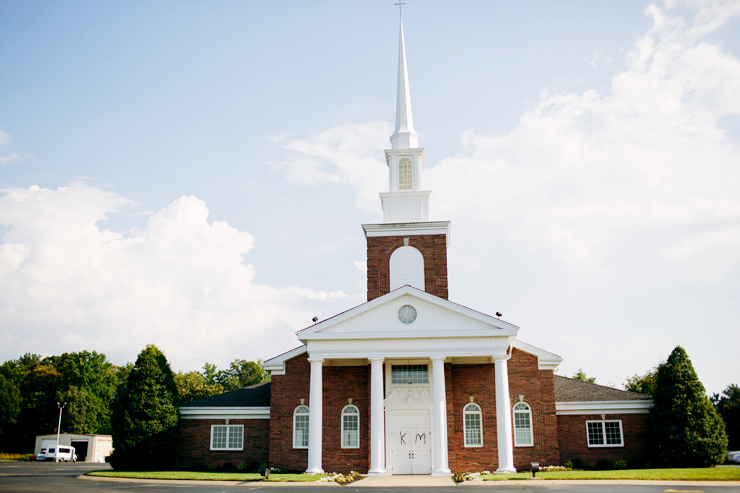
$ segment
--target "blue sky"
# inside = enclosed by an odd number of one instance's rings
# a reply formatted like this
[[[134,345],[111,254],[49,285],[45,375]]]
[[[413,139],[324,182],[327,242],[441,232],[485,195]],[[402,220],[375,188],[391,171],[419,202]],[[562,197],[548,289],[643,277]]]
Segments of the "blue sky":
[[[0,357],[11,360],[26,352],[53,354],[84,349],[103,351],[117,365],[133,360],[146,343],[158,343],[177,370],[199,369],[206,360],[222,366],[236,358],[267,358],[296,346],[295,331],[365,300],[363,224],[382,219],[378,194],[388,188],[383,149],[388,147],[394,114],[399,12],[392,2],[230,2],[3,2],[0,12]],[[580,368],[603,384],[622,385],[626,377],[649,370],[679,344],[685,346],[709,392],[717,392],[739,378],[726,369],[736,362],[740,338],[740,38],[738,2],[471,2],[407,2],[404,21],[415,125],[427,154],[423,188],[432,190],[432,220],[453,220],[449,253],[450,299],[521,326],[519,338],[565,357],[560,373],[569,375]]]

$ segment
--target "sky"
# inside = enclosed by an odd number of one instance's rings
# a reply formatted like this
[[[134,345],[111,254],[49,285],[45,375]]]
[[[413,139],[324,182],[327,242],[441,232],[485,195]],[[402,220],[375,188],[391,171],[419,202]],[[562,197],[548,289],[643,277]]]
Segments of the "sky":
[[[161,347],[175,370],[200,370],[206,361],[224,367],[235,359],[267,359],[300,345],[294,332],[366,301],[365,240],[360,224],[382,222],[379,194],[388,188],[384,154],[394,125],[399,13],[394,1],[26,1],[0,0],[0,358],[4,361],[31,351],[45,356],[94,349],[119,365],[134,360],[147,343]],[[408,0],[403,15],[414,123],[426,153],[422,189],[432,190],[431,219],[452,221],[448,262],[450,300],[519,325],[519,339],[564,357],[558,373],[569,376],[581,369],[602,384],[622,387],[628,377],[649,371],[681,344],[710,394],[738,382],[740,332],[740,1],[465,1]]]

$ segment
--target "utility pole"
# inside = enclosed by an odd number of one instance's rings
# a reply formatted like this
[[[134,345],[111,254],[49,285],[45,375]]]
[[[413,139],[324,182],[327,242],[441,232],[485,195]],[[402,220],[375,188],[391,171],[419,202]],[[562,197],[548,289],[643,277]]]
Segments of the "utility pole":
[[[61,422],[62,413],[63,409],[66,405],[66,402],[61,403],[57,402],[59,410],[59,419],[58,423],[57,436],[55,454],[55,462],[59,462],[59,442]]]

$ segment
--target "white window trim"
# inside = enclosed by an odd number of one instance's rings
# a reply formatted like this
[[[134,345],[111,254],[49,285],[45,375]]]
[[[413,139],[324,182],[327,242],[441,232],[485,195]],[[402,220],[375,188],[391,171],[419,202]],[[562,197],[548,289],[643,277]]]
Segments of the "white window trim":
[[[310,414],[310,407],[306,405],[302,404],[294,408],[293,415],[293,421],[292,440],[292,444],[294,449],[308,449],[308,445],[302,446],[296,445],[296,433],[297,429],[296,424],[296,417],[298,416],[297,412],[299,408],[304,407],[309,408],[309,416]],[[306,415],[305,413],[301,413],[301,415]]]
[[[622,420],[586,420],[586,433],[587,443],[589,448],[624,447],[624,435],[622,423]],[[620,437],[621,443],[617,444],[607,444],[606,430],[605,423],[609,422],[615,422],[619,423]],[[591,444],[589,439],[588,426],[589,423],[601,423],[602,434],[604,443],[602,444]]]
[[[431,387],[432,375],[432,370],[427,362],[421,363],[415,363],[393,363],[389,365],[389,378],[390,386],[394,388],[397,387],[407,387],[411,386],[418,387]],[[399,367],[402,366],[427,366],[427,383],[393,383],[393,367]]]
[[[534,447],[533,417],[532,408],[528,403],[523,401],[518,401],[512,408],[512,423],[514,434],[514,446],[521,447]],[[515,414],[514,408],[519,404],[523,404],[527,406],[527,412],[529,416],[529,427],[530,443],[517,443],[516,425]],[[516,411],[517,412],[522,413],[525,411]]]
[[[355,405],[349,404],[343,407],[340,415],[341,423],[340,435],[341,445],[342,449],[360,449],[360,417],[359,408]],[[344,428],[345,422],[344,424],[345,410],[350,407],[357,409],[357,414],[347,414],[347,416],[357,416],[357,445],[355,446],[346,445],[344,439],[345,439]]]
[[[463,408],[463,425],[464,447],[469,448],[478,448],[483,447],[483,431],[482,408],[478,403],[470,402],[465,404]],[[480,443],[470,444],[468,443],[467,424],[465,417],[469,414],[476,414],[479,416],[480,434]],[[478,408],[478,411],[465,411],[471,403]]]
[[[240,451],[244,449],[244,425],[220,424],[216,425],[211,425],[211,433],[210,450],[223,451]],[[218,427],[226,427],[226,447],[220,448],[214,448],[214,429]],[[230,437],[233,429],[239,428],[241,435],[241,447],[236,448],[232,448],[228,447]]]

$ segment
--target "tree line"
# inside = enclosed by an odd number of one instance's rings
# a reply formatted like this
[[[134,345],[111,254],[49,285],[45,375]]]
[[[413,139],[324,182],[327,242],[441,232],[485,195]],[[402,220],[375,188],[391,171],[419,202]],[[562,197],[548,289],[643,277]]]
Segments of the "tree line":
[[[28,353],[16,359],[5,361],[0,367],[0,451],[26,453],[33,448],[36,435],[53,433],[57,431],[59,412],[58,403],[66,403],[62,415],[61,431],[70,433],[91,434],[114,434],[113,424],[115,404],[121,400],[135,363],[118,366],[112,364],[104,354],[87,350],[48,357]],[[167,372],[173,383],[173,405],[245,387],[269,380],[269,375],[261,366],[261,362],[236,359],[226,368],[220,370],[213,364],[206,362],[201,372],[193,371],[173,373],[166,364]],[[147,346],[137,359],[137,363],[145,352],[162,352],[154,346]]]

